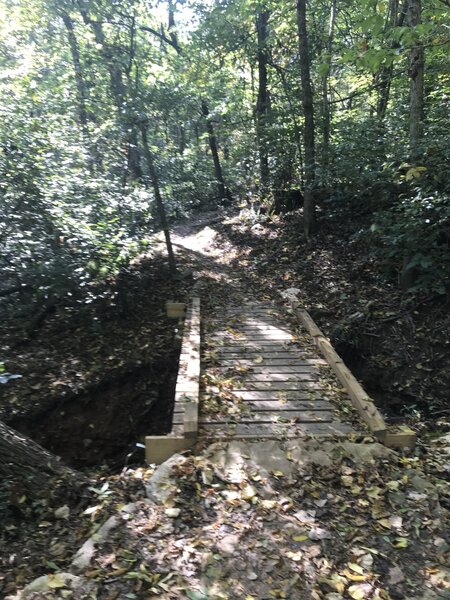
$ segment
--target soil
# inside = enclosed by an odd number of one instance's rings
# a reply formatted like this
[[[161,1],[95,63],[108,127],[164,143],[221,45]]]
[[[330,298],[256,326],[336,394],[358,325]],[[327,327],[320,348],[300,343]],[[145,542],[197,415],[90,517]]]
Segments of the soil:
[[[98,465],[107,462],[111,465],[123,466],[129,453],[136,451],[136,446],[146,434],[167,432],[170,428],[174,386],[180,342],[177,324],[165,317],[165,301],[174,298],[184,300],[191,283],[188,279],[170,279],[162,256],[143,257],[132,265],[121,283],[127,291],[125,315],[117,294],[116,282],[111,281],[99,286],[97,301],[79,306],[60,306],[54,314],[49,316],[31,339],[25,337],[20,322],[3,322],[0,334],[5,343],[3,359],[9,372],[22,376],[1,387],[0,418],[61,457],[69,465],[75,467]]]

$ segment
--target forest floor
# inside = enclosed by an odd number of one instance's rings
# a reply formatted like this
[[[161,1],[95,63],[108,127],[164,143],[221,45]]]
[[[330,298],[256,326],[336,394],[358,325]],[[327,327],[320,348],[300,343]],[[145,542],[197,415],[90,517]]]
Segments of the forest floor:
[[[20,495],[6,509],[0,556],[0,595],[7,597],[37,576],[52,573],[46,592],[38,592],[33,598],[92,597],[97,586],[99,598],[287,599],[392,598],[449,598],[445,522],[449,500],[444,482],[449,472],[447,447],[433,440],[450,430],[447,395],[450,379],[448,336],[450,318],[443,299],[402,295],[384,281],[377,263],[346,233],[328,223],[317,240],[303,241],[300,215],[272,219],[258,218],[250,211],[243,215],[212,213],[175,228],[174,242],[183,275],[171,282],[162,258],[155,252],[134,262],[121,285],[126,295],[120,299],[113,287],[93,304],[56,311],[31,340],[25,340],[18,324],[2,323],[8,371],[22,375],[2,387],[0,418],[55,452],[74,467],[90,467],[91,486],[81,488],[77,497],[64,497],[64,486],[43,492],[42,502],[31,505]],[[298,287],[302,304],[308,309],[391,421],[407,422],[419,432],[419,446],[413,456],[381,455],[369,463],[329,449],[333,458],[325,464],[299,461],[287,468],[290,449],[280,446],[270,452],[280,455],[284,470],[240,464],[238,480],[215,465],[208,448],[176,465],[176,492],[154,505],[145,500],[145,487],[154,469],[127,465],[128,460],[142,460],[135,445],[144,434],[167,432],[178,340],[175,328],[163,315],[166,299],[185,300],[194,283],[207,312],[232,294],[234,301],[249,299],[280,301],[280,291]],[[74,553],[92,533],[130,502],[131,513],[121,513],[120,522],[82,573],[86,592],[73,592],[60,573],[69,568]]]

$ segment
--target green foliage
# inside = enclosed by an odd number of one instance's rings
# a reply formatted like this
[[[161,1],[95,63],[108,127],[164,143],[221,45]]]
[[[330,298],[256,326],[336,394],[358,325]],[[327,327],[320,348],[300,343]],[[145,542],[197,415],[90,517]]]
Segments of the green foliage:
[[[272,189],[300,187],[303,176],[303,112],[300,87],[296,14],[290,5],[268,0],[173,3],[175,26],[167,30],[168,4],[137,1],[80,3],[30,0],[21,3],[0,0],[0,148],[0,265],[5,275],[5,288],[24,284],[20,305],[55,297],[91,302],[95,280],[113,275],[146,245],[149,234],[159,226],[142,152],[138,123],[141,112],[149,117],[149,136],[162,193],[170,220],[214,204],[218,192],[201,101],[206,99],[226,180],[241,199],[258,188],[258,167],[255,122],[258,46],[255,25],[257,13],[268,10],[267,60],[269,107],[264,126]],[[422,23],[415,27],[393,20],[386,2],[348,0],[336,3],[334,36],[330,37],[331,3],[311,0],[307,18],[316,124],[316,185],[332,191],[333,203],[325,206],[330,213],[338,207],[371,214],[375,228],[370,237],[382,259],[395,271],[404,252],[414,260],[424,286],[434,290],[446,285],[445,268],[437,263],[445,258],[445,199],[450,193],[447,172],[450,149],[446,98],[449,94],[447,8],[436,0],[424,6]],[[407,178],[408,151],[409,51],[419,42],[426,46],[426,114],[420,151],[421,164],[411,164]],[[428,249],[416,252],[430,202],[433,206]],[[386,112],[380,114],[379,103],[388,79]],[[329,141],[325,139],[325,105],[329,111]],[[66,15],[73,30],[69,36]]]
[[[425,194],[417,187],[414,196],[402,198],[393,206],[378,213],[371,228],[375,251],[388,267],[394,265],[400,272],[403,260],[407,260],[406,269],[414,269],[416,275],[414,285],[410,291],[444,294],[450,289],[450,197],[436,194]]]

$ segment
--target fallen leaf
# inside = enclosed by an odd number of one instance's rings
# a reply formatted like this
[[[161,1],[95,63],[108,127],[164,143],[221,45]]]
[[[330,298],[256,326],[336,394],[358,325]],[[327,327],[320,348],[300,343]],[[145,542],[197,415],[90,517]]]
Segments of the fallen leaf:
[[[308,535],[303,535],[303,534],[301,535],[296,535],[292,536],[292,540],[296,542],[302,542],[308,540]]]
[[[358,564],[349,562],[348,565],[349,569],[361,575],[362,573],[363,575],[363,570],[361,566]]]
[[[54,589],[65,587],[66,587],[66,582],[64,578],[61,575],[57,574],[50,574],[52,575],[48,575],[48,577],[47,584],[49,588]]]
[[[353,599],[356,600],[362,600],[366,597],[365,588],[360,585],[357,584],[350,586],[347,590],[348,595]]]
[[[400,537],[396,537],[392,544],[394,547],[399,549],[408,547],[409,543],[409,540],[406,538]]]

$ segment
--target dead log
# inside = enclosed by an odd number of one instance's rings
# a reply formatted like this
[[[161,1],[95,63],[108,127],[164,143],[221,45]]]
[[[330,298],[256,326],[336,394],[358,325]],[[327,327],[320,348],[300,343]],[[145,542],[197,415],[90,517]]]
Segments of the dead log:
[[[29,499],[39,497],[50,488],[55,479],[63,480],[70,487],[78,487],[87,482],[86,478],[81,474],[64,465],[57,457],[29,438],[0,421],[0,481],[4,489],[10,490],[11,494],[19,494],[24,495]]]

